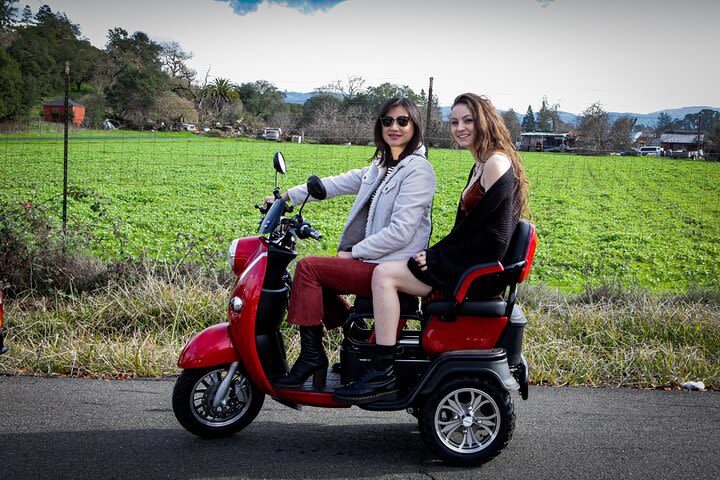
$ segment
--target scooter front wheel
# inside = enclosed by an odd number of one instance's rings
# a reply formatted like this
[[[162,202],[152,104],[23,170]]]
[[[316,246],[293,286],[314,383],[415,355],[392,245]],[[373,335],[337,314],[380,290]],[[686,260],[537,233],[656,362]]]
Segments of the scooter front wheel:
[[[172,404],[175,415],[182,426],[190,432],[203,438],[216,438],[230,436],[244,428],[252,422],[259,412],[264,402],[264,395],[241,369],[236,369],[226,393],[222,399],[216,399],[216,394],[222,382],[228,374],[229,365],[184,370],[176,382],[173,392]]]

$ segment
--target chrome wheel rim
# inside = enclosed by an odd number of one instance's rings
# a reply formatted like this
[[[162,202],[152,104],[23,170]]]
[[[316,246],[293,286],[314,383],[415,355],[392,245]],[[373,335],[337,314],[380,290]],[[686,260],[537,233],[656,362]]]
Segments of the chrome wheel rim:
[[[227,369],[218,369],[209,372],[197,381],[193,388],[190,400],[192,414],[202,424],[213,427],[222,427],[231,424],[246,413],[250,406],[252,398],[252,390],[248,378],[240,372],[236,371],[225,399],[217,407],[213,407],[213,401],[216,391],[227,374]]]
[[[475,388],[466,388],[456,390],[444,397],[437,407],[434,416],[435,433],[446,447],[455,452],[466,454],[476,453],[488,447],[497,437],[500,427],[500,412],[495,400],[483,391]]]

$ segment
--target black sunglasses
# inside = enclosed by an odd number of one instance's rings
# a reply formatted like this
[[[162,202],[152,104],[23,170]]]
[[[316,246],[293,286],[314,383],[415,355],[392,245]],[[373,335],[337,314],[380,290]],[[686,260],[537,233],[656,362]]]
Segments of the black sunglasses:
[[[381,124],[385,127],[391,127],[396,120],[399,127],[406,127],[409,123],[411,121],[410,117],[406,116],[399,116],[396,118],[389,116],[384,116],[380,117]]]

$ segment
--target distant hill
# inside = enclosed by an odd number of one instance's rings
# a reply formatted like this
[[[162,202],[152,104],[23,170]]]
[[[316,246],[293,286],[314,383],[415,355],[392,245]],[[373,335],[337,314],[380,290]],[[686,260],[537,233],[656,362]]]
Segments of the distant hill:
[[[285,91],[285,102],[292,104],[303,104],[311,97],[315,94],[314,92],[306,93],[295,92],[291,92]]]
[[[608,112],[611,120],[614,121],[618,118],[625,115],[636,117],[638,125],[644,125],[651,126],[655,124],[660,114],[665,113],[674,118],[682,119],[688,114],[693,114],[705,109],[710,109],[720,112],[720,108],[705,106],[693,106],[662,110],[644,114],[628,112]],[[302,104],[315,94],[314,92],[303,93],[297,92],[285,92],[285,100],[287,103]],[[572,113],[559,111],[560,117],[564,122],[574,125],[578,122],[579,116]],[[440,107],[444,121],[448,121],[451,107],[449,106]],[[518,121],[522,122],[525,113],[517,113]]]

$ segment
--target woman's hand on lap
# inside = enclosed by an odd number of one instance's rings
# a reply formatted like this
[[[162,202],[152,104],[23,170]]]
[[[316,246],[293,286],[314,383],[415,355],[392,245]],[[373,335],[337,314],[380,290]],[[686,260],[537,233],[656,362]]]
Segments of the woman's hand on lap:
[[[414,256],[414,259],[417,263],[420,269],[423,271],[427,270],[426,257],[426,253],[427,252],[423,251],[418,253]]]

